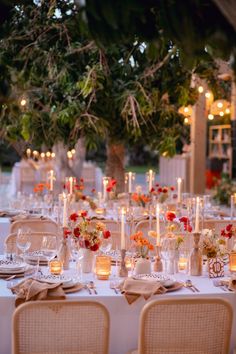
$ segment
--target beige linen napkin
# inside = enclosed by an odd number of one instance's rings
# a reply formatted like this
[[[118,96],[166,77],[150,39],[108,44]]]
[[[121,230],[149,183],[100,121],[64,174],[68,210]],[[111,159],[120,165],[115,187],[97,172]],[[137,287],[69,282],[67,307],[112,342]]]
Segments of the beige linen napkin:
[[[11,288],[12,292],[17,295],[16,296],[15,305],[16,307],[22,303],[24,302],[36,300],[58,300],[65,299],[65,293],[61,285],[62,284],[55,283],[57,284],[51,284],[43,282],[41,282],[31,278],[29,278],[24,280],[15,286]]]
[[[129,304],[131,304],[137,300],[140,296],[143,296],[145,300],[146,300],[155,294],[162,294],[166,292],[166,289],[162,286],[160,282],[154,281],[141,280],[137,280],[130,278],[126,278],[124,282],[120,284],[120,288],[123,295],[124,294]]]

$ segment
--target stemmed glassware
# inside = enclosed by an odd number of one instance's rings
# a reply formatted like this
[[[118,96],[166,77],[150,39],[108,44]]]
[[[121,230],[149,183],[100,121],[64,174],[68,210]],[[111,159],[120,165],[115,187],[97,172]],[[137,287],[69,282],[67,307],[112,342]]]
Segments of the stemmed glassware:
[[[20,228],[17,233],[16,242],[17,247],[22,251],[23,257],[24,262],[25,260],[25,254],[28,249],[29,251],[29,249],[31,245],[31,239],[30,241],[31,234],[31,230],[29,229],[24,229]]]
[[[84,241],[81,239],[75,240],[77,239],[71,238],[70,241],[70,248],[71,254],[73,258],[76,262],[76,268],[78,272],[79,278],[81,278],[82,271],[81,262],[84,256],[83,247],[84,249]]]
[[[42,240],[41,247],[41,251],[43,256],[47,259],[48,263],[57,255],[58,248],[57,237],[55,236],[44,235]]]
[[[174,237],[163,237],[161,240],[161,254],[164,261],[164,272],[168,274],[173,274],[174,272],[174,263],[176,248],[176,241]]]

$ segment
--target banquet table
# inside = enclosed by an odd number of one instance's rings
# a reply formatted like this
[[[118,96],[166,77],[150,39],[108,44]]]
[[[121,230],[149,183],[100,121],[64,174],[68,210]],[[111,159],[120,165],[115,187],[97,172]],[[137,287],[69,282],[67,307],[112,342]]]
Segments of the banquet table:
[[[10,219],[5,217],[0,217],[0,254],[3,254],[4,252],[4,242],[5,238],[9,235],[10,231]]]
[[[139,317],[142,309],[146,302],[140,298],[130,306],[122,294],[116,294],[110,287],[110,282],[95,280],[92,274],[84,275],[84,281],[89,280],[94,280],[97,288],[98,295],[90,295],[85,288],[79,292],[67,295],[66,301],[74,300],[79,301],[87,300],[96,301],[103,304],[108,309],[110,316],[110,354],[124,354],[129,350],[137,348],[138,339]],[[231,339],[230,346],[230,354],[233,354],[233,351],[236,347],[236,293],[228,291],[224,292],[221,288],[213,286],[213,281],[206,276],[196,277],[179,273],[175,275],[176,280],[182,280],[191,279],[193,283],[201,291],[198,293],[193,293],[188,289],[184,287],[177,291],[167,293],[163,295],[156,295],[147,301],[156,299],[173,298],[182,298],[186,299],[190,297],[206,298],[219,298],[227,300],[233,308],[234,313]],[[11,320],[15,307],[15,297],[7,287],[7,282],[0,279],[0,354],[11,354]]]

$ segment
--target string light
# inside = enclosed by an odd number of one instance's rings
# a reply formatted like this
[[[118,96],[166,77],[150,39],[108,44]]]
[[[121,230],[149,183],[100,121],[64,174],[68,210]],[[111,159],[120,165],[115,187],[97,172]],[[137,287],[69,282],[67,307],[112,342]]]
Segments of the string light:
[[[225,111],[225,114],[230,114],[230,109],[228,107]]]
[[[43,160],[45,157],[45,153],[43,151],[40,155],[40,156]]]
[[[188,124],[189,123],[189,119],[187,118],[188,117],[184,118],[184,124]]]
[[[46,152],[46,157],[49,158],[51,157],[51,153],[49,152],[50,151]]]
[[[55,158],[55,153],[53,151],[51,154],[52,159],[53,158]]]
[[[23,98],[23,100],[22,98],[20,102],[21,106],[25,106],[27,102],[26,99]]]
[[[198,92],[201,93],[203,93],[204,89],[202,86],[199,86],[198,88]]]
[[[222,102],[218,102],[217,105],[218,108],[222,108],[223,107],[223,103]]]
[[[224,116],[224,112],[222,111],[218,114],[222,117]]]
[[[214,119],[214,115],[213,114],[209,114],[208,117],[209,120],[213,120]]]
[[[210,98],[211,97],[211,93],[210,92],[206,92],[205,95],[206,98]]]
[[[76,152],[75,149],[72,149],[71,152],[73,154],[77,153]]]

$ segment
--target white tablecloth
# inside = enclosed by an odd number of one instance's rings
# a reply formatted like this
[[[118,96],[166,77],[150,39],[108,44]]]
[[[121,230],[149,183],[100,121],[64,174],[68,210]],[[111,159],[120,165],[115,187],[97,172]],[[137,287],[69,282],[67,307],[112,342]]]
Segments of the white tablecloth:
[[[133,348],[137,348],[138,338],[139,317],[141,310],[146,302],[141,298],[130,306],[122,294],[116,295],[113,290],[109,288],[109,281],[96,281],[97,287],[98,295],[89,295],[87,291],[83,290],[78,293],[68,295],[68,300],[86,300],[97,301],[105,305],[109,312],[110,316],[110,354],[124,354],[129,350]],[[213,282],[207,277],[191,277],[181,274],[177,274],[176,278],[184,280],[188,278],[192,279],[193,283],[199,288],[200,293],[192,293],[189,289],[183,288],[181,290],[163,295],[153,296],[150,300],[161,298],[166,298],[173,297],[177,298],[198,297],[208,297],[221,298],[230,302],[233,308],[234,312],[233,326],[231,340],[231,347],[230,354],[233,354],[233,348],[236,348],[236,294],[232,292],[225,292],[220,289],[213,286]],[[11,319],[14,308],[14,297],[11,292],[6,286],[6,281],[0,279],[0,354],[11,354]],[[93,275],[89,274],[86,278],[91,279]]]

